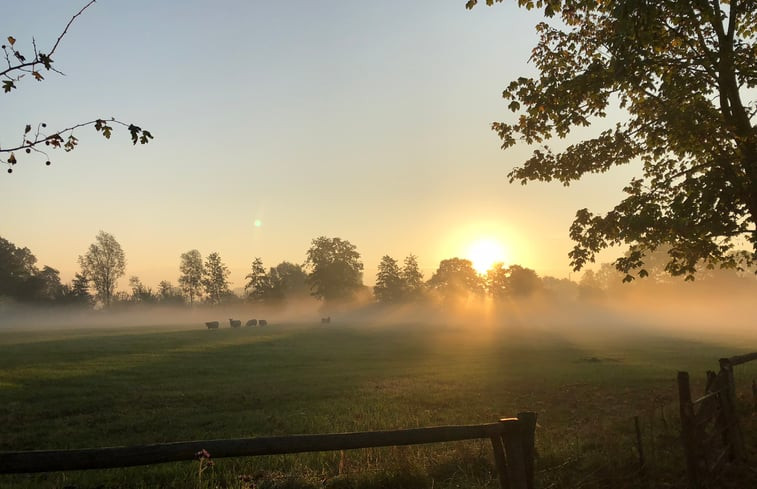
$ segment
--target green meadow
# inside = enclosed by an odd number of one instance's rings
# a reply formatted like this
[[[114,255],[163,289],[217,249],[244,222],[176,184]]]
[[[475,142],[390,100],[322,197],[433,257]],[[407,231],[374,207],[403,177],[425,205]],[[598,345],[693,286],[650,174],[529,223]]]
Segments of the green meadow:
[[[477,329],[475,325],[433,326],[408,323],[393,326],[272,324],[264,328],[206,330],[198,325],[155,327],[0,332],[0,451],[137,445],[177,441],[408,428],[439,425],[487,423],[525,411],[538,412],[536,486],[543,488],[582,487],[638,487],[652,480],[652,486],[684,487],[686,473],[679,437],[676,371],[690,371],[695,394],[701,392],[706,370],[717,369],[717,359],[750,350],[663,336],[625,333],[604,337],[593,330],[578,336],[554,330]],[[0,476],[1,488],[333,488],[498,488],[488,440],[429,445],[280,456],[214,459],[211,467],[193,461],[122,469]],[[757,362],[737,367],[736,376],[749,449],[754,456],[755,423],[750,414],[751,379],[757,377]],[[647,467],[640,471],[633,417],[639,418]]]

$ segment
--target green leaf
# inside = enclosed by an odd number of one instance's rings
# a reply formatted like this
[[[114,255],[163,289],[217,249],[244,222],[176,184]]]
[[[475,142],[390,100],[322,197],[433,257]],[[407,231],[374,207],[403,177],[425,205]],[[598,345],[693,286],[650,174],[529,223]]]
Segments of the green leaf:
[[[13,81],[11,80],[4,80],[3,83],[3,89],[6,94],[16,87]]]

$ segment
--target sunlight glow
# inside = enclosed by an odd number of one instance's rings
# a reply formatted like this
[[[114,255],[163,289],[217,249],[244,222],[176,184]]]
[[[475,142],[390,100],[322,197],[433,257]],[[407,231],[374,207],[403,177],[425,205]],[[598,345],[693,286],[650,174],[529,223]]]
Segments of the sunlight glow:
[[[484,274],[496,263],[506,261],[506,254],[504,246],[498,240],[490,238],[481,238],[472,243],[468,248],[466,254],[466,258],[471,260],[474,269],[480,274]]]

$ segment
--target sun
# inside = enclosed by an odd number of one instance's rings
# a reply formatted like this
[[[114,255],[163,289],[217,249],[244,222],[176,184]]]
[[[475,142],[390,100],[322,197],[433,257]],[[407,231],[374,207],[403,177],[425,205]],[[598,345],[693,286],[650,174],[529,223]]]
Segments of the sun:
[[[466,258],[470,260],[477,273],[484,274],[496,263],[505,261],[506,257],[505,247],[497,240],[492,238],[481,238],[471,243],[467,250]]]

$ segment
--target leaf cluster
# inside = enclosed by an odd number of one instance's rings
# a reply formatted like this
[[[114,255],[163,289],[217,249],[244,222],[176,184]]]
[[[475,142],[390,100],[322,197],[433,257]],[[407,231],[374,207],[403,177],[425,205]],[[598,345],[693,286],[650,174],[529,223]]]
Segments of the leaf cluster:
[[[46,131],[47,124],[43,122],[36,125],[36,131],[32,133],[32,124],[26,124],[21,138],[17,144],[6,147],[0,147],[0,154],[8,154],[4,157],[0,157],[0,162],[8,165],[8,173],[12,173],[22,153],[29,154],[33,152],[43,155],[47,166],[51,164],[50,158],[43,146],[53,150],[62,148],[67,152],[72,151],[78,144],[79,140],[74,134],[76,129],[87,126],[93,126],[97,132],[101,132],[106,139],[110,139],[114,124],[126,127],[130,134],[133,144],[147,144],[153,137],[151,133],[133,124],[127,123],[111,118],[100,118],[86,122],[78,123],[59,130],[50,132]],[[39,82],[45,79],[41,71],[51,71],[62,74],[54,65],[52,57],[74,20],[96,1],[91,0],[72,17],[47,54],[37,49],[36,39],[32,39],[31,54],[27,51],[22,52],[13,36],[7,36],[7,44],[0,45],[5,61],[5,67],[0,70],[3,92],[7,94],[18,88],[18,84],[25,76],[29,75]]]
[[[518,1],[519,7],[544,9],[545,17],[555,19],[537,24],[539,40],[530,58],[538,70],[538,76],[516,78],[502,92],[513,119],[492,124],[506,149],[520,142],[536,146],[531,157],[508,174],[509,182],[557,181],[567,186],[589,173],[604,173],[619,165],[636,164],[641,172],[623,188],[624,198],[609,212],[597,215],[584,208],[578,211],[569,233],[576,244],[569,256],[575,271],[594,260],[597,252],[617,244],[630,244],[632,252],[614,262],[630,281],[634,275],[644,276],[644,256],[663,245],[669,245],[667,272],[692,278],[699,262],[725,267],[748,267],[757,257],[757,130],[754,125],[757,106],[752,88],[757,87],[757,2],[748,1],[663,0],[654,2],[621,0],[563,1]],[[568,138],[574,129],[600,123],[611,111],[623,120],[601,131],[597,136],[575,142],[556,152],[549,145],[550,140]],[[747,243],[753,248],[750,255],[734,255],[731,251]],[[478,2],[471,0],[465,5],[470,9]],[[486,0],[489,6],[501,0]]]

